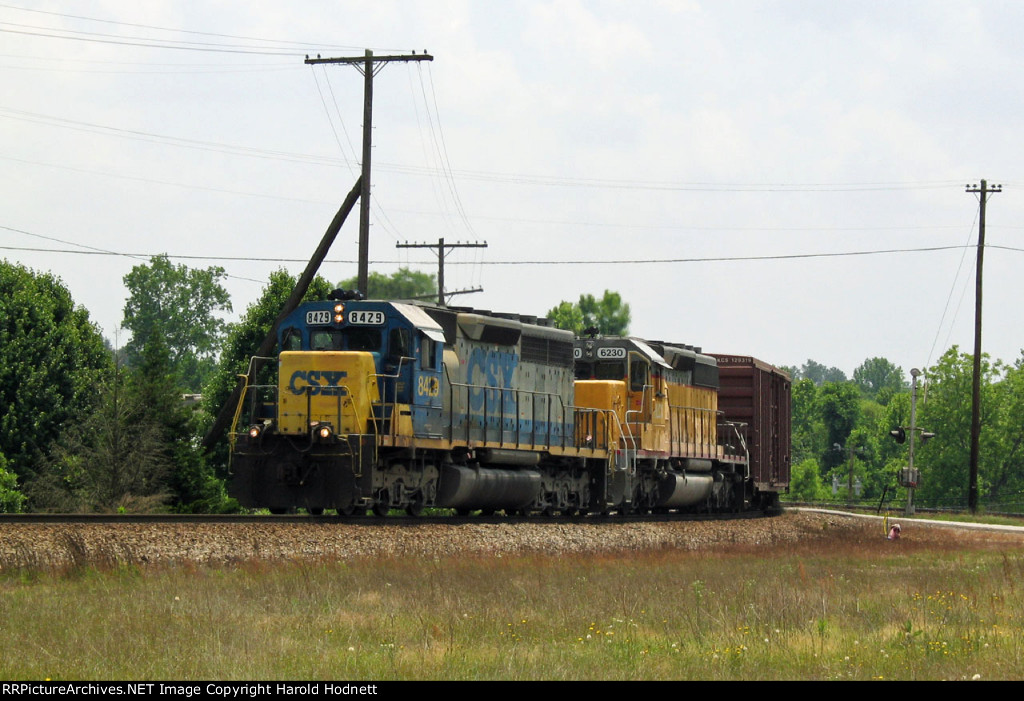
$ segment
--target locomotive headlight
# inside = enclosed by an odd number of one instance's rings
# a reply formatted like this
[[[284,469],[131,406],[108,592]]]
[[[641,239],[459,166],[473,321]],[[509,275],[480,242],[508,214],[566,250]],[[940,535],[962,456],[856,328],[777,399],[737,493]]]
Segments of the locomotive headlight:
[[[258,425],[253,425],[248,429],[248,434],[251,439],[257,439],[262,432],[262,427]]]
[[[334,319],[335,323],[341,323],[343,319],[344,305],[340,303],[334,305]]]
[[[333,436],[333,432],[331,426],[327,424],[317,426],[314,430],[314,434],[320,441],[329,441]]]

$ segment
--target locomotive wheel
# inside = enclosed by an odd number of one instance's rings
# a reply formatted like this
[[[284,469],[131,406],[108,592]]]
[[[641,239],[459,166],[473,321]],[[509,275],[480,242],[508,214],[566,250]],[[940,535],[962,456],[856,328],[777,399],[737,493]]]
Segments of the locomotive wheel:
[[[315,516],[320,516],[324,514],[324,509],[320,507],[308,508],[309,514]]]
[[[339,516],[346,516],[346,517],[354,515],[357,511],[357,507],[355,503],[351,503],[346,506],[338,508],[337,512]],[[365,514],[365,508],[362,513]]]
[[[461,508],[456,508],[456,514],[460,517],[464,518],[469,516],[471,512],[471,509]]]
[[[423,499],[418,497],[407,505],[406,511],[409,516],[418,517],[422,515],[424,508]]]
[[[372,509],[375,516],[380,517],[386,517],[390,510],[390,506],[384,500],[379,500],[374,503]]]

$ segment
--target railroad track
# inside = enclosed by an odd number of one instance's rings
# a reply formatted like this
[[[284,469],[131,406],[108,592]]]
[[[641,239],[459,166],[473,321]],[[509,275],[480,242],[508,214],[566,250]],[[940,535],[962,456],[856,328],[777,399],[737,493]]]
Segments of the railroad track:
[[[467,524],[550,523],[604,524],[623,523],[645,523],[687,521],[719,521],[760,518],[777,515],[760,511],[748,511],[739,513],[711,514],[686,514],[682,513],[611,515],[596,514],[567,516],[552,516],[536,515],[515,517],[491,515],[487,516],[425,515],[415,517],[402,513],[381,517],[373,515],[354,515],[350,516],[295,514],[274,515],[260,514],[76,514],[42,513],[0,514],[0,528],[5,524],[71,524],[75,523],[114,524],[164,523],[173,524],[281,524],[286,523],[307,524],[347,524],[373,526],[416,526],[436,524],[453,525]]]

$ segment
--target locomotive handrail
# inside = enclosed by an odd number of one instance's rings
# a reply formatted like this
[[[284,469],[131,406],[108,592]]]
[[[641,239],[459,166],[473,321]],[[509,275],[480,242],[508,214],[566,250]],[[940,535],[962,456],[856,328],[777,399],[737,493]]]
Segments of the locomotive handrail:
[[[746,462],[746,470],[745,479],[750,479],[750,454],[746,439],[745,432],[739,429],[749,427],[747,422],[726,421],[719,425],[727,428],[732,429],[742,448],[744,457]],[[724,442],[724,437],[720,437]]]
[[[707,407],[677,405],[669,404],[669,431],[670,445],[675,446],[677,442],[676,429],[679,425],[679,444],[689,443],[695,446],[721,446],[721,437],[716,435],[714,444],[707,440],[697,441],[697,437],[706,437],[711,425],[708,419],[708,414],[714,414],[719,416],[725,414],[720,410]],[[692,421],[692,433],[686,430],[690,428],[690,421]],[[684,437],[689,437],[691,441],[683,441]],[[702,450],[697,452],[706,455]]]
[[[246,375],[240,374],[236,376],[243,380],[242,386],[239,392],[239,399],[232,420],[228,435],[230,450],[233,451],[238,420],[241,416],[246,396],[247,389],[263,387],[269,385],[249,385],[249,377],[255,377],[253,369],[255,361],[260,360],[275,360],[276,358],[261,356],[251,356],[249,362]],[[250,408],[250,415],[254,414],[254,406]],[[255,404],[255,398],[251,402]]]
[[[243,409],[247,399],[250,406],[248,410],[250,419],[255,420],[257,396],[260,390],[270,390],[272,393],[277,391],[277,385],[252,385],[246,384],[241,395],[236,413],[236,418],[232,426],[232,433],[238,433],[237,426],[237,420],[242,417]],[[245,377],[243,374],[238,377]]]
[[[534,390],[492,387],[477,384],[449,382],[451,400],[449,404],[449,426],[451,430],[450,440],[454,440],[455,395],[456,388],[465,388],[465,439],[467,443],[472,441],[471,431],[473,414],[471,410],[472,392],[477,389],[483,393],[483,408],[481,428],[483,443],[489,440],[489,419],[491,419],[491,392],[497,393],[499,398],[498,418],[498,444],[505,445],[505,403],[506,393],[511,393],[515,409],[514,447],[523,446],[519,416],[522,397],[527,396],[531,397],[531,446],[537,446],[537,398],[541,397],[547,400],[547,430],[542,437],[544,441],[543,445],[550,447],[552,443],[552,424],[551,420],[552,398],[556,398],[560,406],[560,417],[563,425],[566,417],[566,408],[560,395],[554,393]],[[565,445],[565,432],[561,431],[561,447]]]
[[[627,424],[630,423],[630,414],[639,415],[638,419],[631,423],[642,424],[646,423],[648,424],[652,423],[654,394],[651,395],[652,407],[647,408],[647,389],[654,389],[653,385],[649,384],[645,384],[642,389],[640,409],[625,411],[625,420]]]
[[[228,435],[229,445],[229,455],[233,453],[236,441],[237,424],[242,412],[245,395],[248,388],[248,375],[239,374],[238,376],[242,381],[242,386],[239,400],[234,413]]]
[[[376,373],[370,376],[382,379],[392,379],[396,381],[392,383],[393,395],[393,401],[391,402],[392,414],[390,421],[387,422],[387,435],[393,438],[397,435],[396,424],[394,417],[395,408],[398,403],[397,399],[398,383],[402,370],[402,366],[405,360],[415,361],[415,357],[405,356],[399,356],[397,369],[395,375],[390,375],[382,373]],[[382,408],[382,413],[381,420],[386,420],[384,414],[386,413],[385,409],[388,404],[385,397],[380,400],[380,404]],[[373,415],[372,419],[375,431],[379,436],[380,432],[380,428],[377,417]]]
[[[637,450],[636,438],[632,433],[628,423],[620,420],[617,412],[613,409],[594,408],[571,405],[570,407],[577,415],[577,426],[581,423],[580,418],[590,415],[608,415],[612,417],[618,431],[619,439],[625,442],[626,450]],[[576,435],[576,447],[604,448],[608,450],[618,449],[618,445],[613,446],[611,436],[611,423],[606,418],[604,429],[604,438],[602,443],[596,445],[584,446],[580,436]],[[588,423],[585,418],[582,423]]]

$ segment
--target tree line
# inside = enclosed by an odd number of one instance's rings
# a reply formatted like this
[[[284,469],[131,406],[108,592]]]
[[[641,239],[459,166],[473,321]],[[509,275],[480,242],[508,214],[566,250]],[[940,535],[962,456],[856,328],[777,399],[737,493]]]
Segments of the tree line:
[[[792,469],[790,498],[803,501],[836,500],[894,504],[906,502],[906,491],[897,485],[897,471],[907,466],[908,446],[897,442],[890,432],[910,426],[911,398],[907,374],[887,359],[875,356],[864,361],[849,380],[842,371],[809,360],[802,366],[785,368],[792,376]],[[967,507],[968,470],[970,447],[972,356],[953,346],[930,368],[924,368],[918,391],[916,426],[936,437],[921,443],[920,430],[915,444],[915,467],[920,470],[920,481],[914,495],[915,505],[962,509]],[[981,433],[978,494],[988,510],[1018,512],[1024,510],[1024,419],[1024,355],[1011,365],[984,356],[982,364]]]
[[[282,308],[296,281],[284,269],[272,273],[262,292],[234,324],[223,319],[231,309],[222,268],[191,269],[160,256],[133,268],[123,279],[128,290],[123,325],[132,335],[123,348],[111,344],[56,277],[0,260],[0,510],[225,512],[238,509],[224,488],[230,473],[226,441],[207,454],[198,443]],[[801,366],[786,368],[792,377],[792,499],[810,500],[858,498],[863,501],[903,498],[894,476],[906,462],[906,448],[888,435],[897,426],[909,426],[910,400],[905,372],[883,357],[866,359],[848,379],[841,370],[809,360]],[[917,424],[937,436],[917,450],[915,461],[923,476],[914,500],[921,505],[959,506],[966,503],[971,391],[971,356],[953,347],[925,374],[927,382],[920,393]],[[1011,364],[983,359],[980,493],[995,509],[1022,510],[1017,501],[1024,486],[1024,357]],[[631,312],[618,293],[606,290],[601,298],[584,293],[577,303],[563,301],[547,313],[556,325],[581,334],[592,328],[605,335],[627,335]],[[368,293],[373,299],[431,298],[437,294],[435,276],[402,268],[392,275],[371,274]],[[305,298],[323,300],[334,286],[317,276]],[[356,285],[352,277],[337,286],[352,290]]]
[[[218,266],[196,269],[174,264],[164,254],[134,267],[123,279],[128,293],[121,326],[131,333],[123,348],[109,342],[57,277],[2,260],[0,268],[0,512],[35,511],[122,511],[231,512],[239,507],[226,491],[230,467],[226,439],[209,452],[200,449],[200,441],[283,307],[297,280],[282,269],[272,273],[262,292],[234,324],[224,320],[233,307],[223,284],[225,270]],[[402,268],[390,275],[370,274],[367,297],[379,299],[435,299],[437,292],[436,276]],[[630,313],[616,293],[606,292],[602,299],[582,295],[579,305],[563,303],[573,320],[600,325],[605,333],[624,333]],[[335,286],[317,276],[306,294],[306,300],[324,299]],[[356,277],[340,281],[337,288],[356,289]]]
[[[278,315],[297,280],[283,270],[272,273],[260,297],[250,305],[237,323],[227,323],[223,316],[232,309],[221,266],[197,270],[172,263],[167,256],[159,256],[133,268],[123,279],[128,292],[122,324],[132,335],[123,348],[110,344],[57,277],[2,260],[0,269],[0,513],[26,510],[228,512],[238,508],[225,489],[229,473],[226,441],[209,454],[198,447],[202,436]],[[369,279],[369,294],[381,298],[407,298],[436,295],[435,277],[403,268],[389,277],[375,272]],[[334,286],[318,276],[305,298],[323,300]],[[339,288],[355,289],[355,278],[339,282]]]

